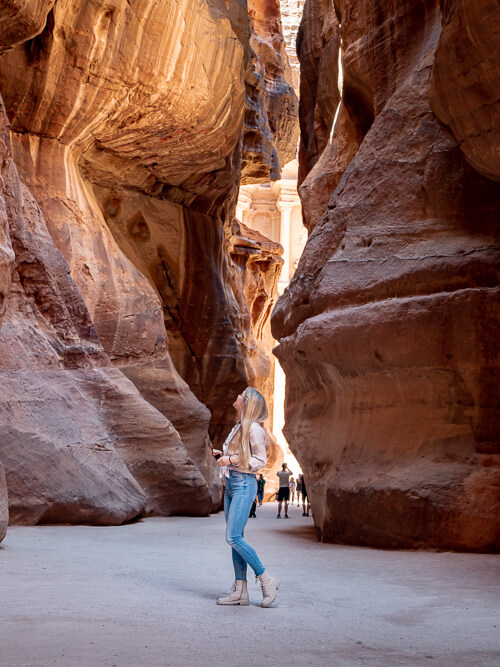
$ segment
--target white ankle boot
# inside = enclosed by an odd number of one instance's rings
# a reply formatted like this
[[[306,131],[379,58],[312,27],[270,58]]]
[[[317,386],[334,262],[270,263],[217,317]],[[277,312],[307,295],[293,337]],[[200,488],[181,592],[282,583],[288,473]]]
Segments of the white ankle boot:
[[[249,597],[247,589],[247,581],[240,580],[236,580],[233,584],[232,591],[228,596],[220,598],[216,601],[218,605],[232,605],[249,606]]]
[[[277,591],[279,588],[281,582],[277,579],[272,577],[265,572],[256,578],[260,580],[260,583],[263,595],[263,600],[260,607],[270,607],[274,601],[277,595]]]

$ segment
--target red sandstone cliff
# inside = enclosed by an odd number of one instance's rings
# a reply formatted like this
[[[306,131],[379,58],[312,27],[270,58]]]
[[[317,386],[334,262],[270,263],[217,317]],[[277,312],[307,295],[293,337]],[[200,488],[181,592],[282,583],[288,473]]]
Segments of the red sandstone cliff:
[[[301,127],[307,129],[301,156],[303,215],[312,233],[289,289],[279,300],[273,316],[273,334],[281,340],[276,354],[287,372],[286,435],[304,470],[318,533],[322,539],[385,547],[427,546],[471,550],[498,550],[500,506],[499,336],[499,214],[497,145],[500,113],[498,74],[499,15],[492,2],[467,3],[463,0],[358,3],[353,0],[336,0],[329,19],[340,24],[344,84],[337,123],[331,142],[326,144],[324,126],[311,138],[322,99],[301,108]],[[322,62],[337,37],[318,39],[326,20],[320,0],[307,0],[301,43],[309,89],[319,90]]]
[[[0,223],[0,454],[6,475],[13,522],[62,521],[118,523],[143,513],[208,513],[219,501],[218,476],[206,445],[207,433],[219,440],[232,418],[232,398],[261,370],[239,339],[252,340],[260,334],[238,329],[231,275],[238,271],[226,247],[240,174],[242,154],[248,156],[248,132],[242,121],[250,103],[248,81],[256,67],[268,72],[253,92],[253,103],[265,112],[265,122],[258,125],[273,150],[253,151],[244,168],[275,174],[293,152],[296,100],[287,80],[275,4],[261,8],[260,34],[269,33],[275,55],[251,47],[256,38],[246,6],[203,1],[129,3],[125,1],[72,3],[64,1],[12,3],[11,11],[0,14],[0,83],[8,118],[2,126],[2,205]],[[270,271],[266,284],[272,287],[277,261],[267,262],[268,248],[256,245],[254,256],[262,255],[259,271]],[[275,295],[261,288],[261,308],[268,314]]]

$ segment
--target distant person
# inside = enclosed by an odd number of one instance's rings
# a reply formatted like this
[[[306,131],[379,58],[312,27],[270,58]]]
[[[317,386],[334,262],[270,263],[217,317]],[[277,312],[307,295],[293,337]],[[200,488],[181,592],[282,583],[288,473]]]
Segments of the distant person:
[[[309,517],[310,504],[309,503],[307,491],[304,478],[302,474],[302,496],[303,512],[302,516],[306,516]]]
[[[299,474],[296,485],[297,499],[297,507],[301,506],[300,505],[302,494],[304,481],[303,483],[303,475]]]
[[[264,489],[266,482],[266,481],[263,476],[263,474],[260,474],[257,480],[257,497],[259,505],[260,506],[262,506],[264,495]]]
[[[294,477],[292,476],[290,479],[290,502],[293,507],[294,499],[295,501],[296,483]]]
[[[247,587],[247,564],[251,567],[260,581],[263,597],[261,607],[269,607],[275,599],[280,582],[268,574],[254,549],[244,538],[244,529],[249,517],[250,510],[256,497],[257,489],[256,472],[264,468],[267,462],[266,446],[267,442],[267,435],[262,425],[268,415],[265,399],[256,389],[249,387],[237,397],[233,405],[238,415],[238,420],[223,444],[223,451],[213,450],[217,465],[223,468],[226,481],[224,497],[224,507],[226,522],[226,541],[231,547],[235,580],[230,594],[217,600],[217,604],[249,606],[249,597]]]
[[[286,463],[282,463],[282,470],[277,472],[277,475],[279,479],[279,487],[277,496],[278,504],[278,511],[277,518],[281,518],[281,513],[282,503],[285,502],[285,512],[284,517],[288,519],[288,504],[290,492],[290,483],[289,481],[292,474],[289,470]]]
[[[249,515],[249,518],[256,518],[256,511],[257,503],[257,499],[255,498],[252,505]]]

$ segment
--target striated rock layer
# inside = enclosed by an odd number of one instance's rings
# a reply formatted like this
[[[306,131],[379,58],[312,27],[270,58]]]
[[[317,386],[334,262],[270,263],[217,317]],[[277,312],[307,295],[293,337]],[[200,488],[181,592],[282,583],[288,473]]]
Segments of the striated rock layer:
[[[257,67],[266,72],[265,84],[254,87],[254,103],[265,111],[265,123],[258,125],[271,149],[252,153],[251,167],[279,173],[280,161],[293,152],[288,144],[295,131],[296,100],[287,79],[285,58],[252,56],[253,24],[245,3],[226,4],[206,0],[73,3],[63,0],[59,2],[16,3],[0,17],[0,81],[8,118],[1,126],[2,169],[0,219],[0,450],[8,484],[11,520],[20,524],[47,521],[119,523],[144,513],[207,514],[220,503],[220,484],[207,444],[210,434],[217,442],[233,420],[232,401],[252,376],[265,384],[270,364],[261,363],[250,342],[263,339],[259,330],[268,320],[278,257],[264,262],[269,252],[263,243],[262,262],[248,269],[261,276],[262,285],[256,289],[255,332],[238,328],[237,299],[230,285],[238,270],[227,248],[242,158],[249,144],[243,122],[248,103],[248,79]],[[261,8],[260,32],[279,38],[275,6]]]
[[[287,374],[285,433],[304,470],[318,535],[324,540],[394,548],[422,546],[468,550],[496,550],[500,545],[500,424],[498,411],[500,308],[498,279],[500,260],[498,184],[484,176],[500,177],[491,153],[480,148],[490,140],[495,110],[478,101],[478,90],[491,91],[497,75],[482,50],[495,39],[496,22],[482,20],[491,3],[486,0],[474,4],[473,12],[465,2],[443,3],[443,14],[434,0],[360,5],[352,0],[338,0],[335,5],[343,48],[343,89],[339,115],[331,143],[318,155],[301,163],[306,176],[301,193],[312,232],[290,287],[280,299],[273,315],[273,333],[281,341],[276,353]],[[304,23],[302,41],[317,45],[317,29]],[[322,213],[312,195],[331,183]],[[319,0],[309,0],[309,16],[324,18]],[[310,129],[315,111],[310,106],[301,122]],[[447,109],[459,106],[456,122],[448,122]],[[325,141],[321,126],[317,146]],[[457,62],[453,49],[460,49],[461,59]]]
[[[205,479],[193,462],[172,423],[143,398],[136,388],[119,369],[111,367],[83,299],[69,273],[69,268],[50,235],[39,207],[27,189],[19,180],[15,166],[6,153],[2,170],[7,228],[14,253],[14,264],[0,337],[0,406],[0,459],[3,463],[8,483],[11,520],[16,523],[35,523],[41,521],[120,523],[144,512],[208,512],[212,507],[213,472]],[[200,421],[207,429],[209,414],[204,407],[198,403]],[[174,371],[171,380],[184,384]]]

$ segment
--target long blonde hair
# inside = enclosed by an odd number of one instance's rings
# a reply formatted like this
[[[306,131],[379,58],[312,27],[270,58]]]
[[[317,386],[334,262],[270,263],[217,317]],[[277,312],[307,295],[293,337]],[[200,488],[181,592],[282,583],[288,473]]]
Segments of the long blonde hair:
[[[250,441],[250,431],[251,425],[255,422],[263,423],[268,417],[268,410],[265,399],[262,394],[252,387],[247,387],[243,393],[243,402],[240,419],[241,423],[241,434],[239,446],[239,455],[240,467],[245,470],[248,466],[251,454]]]

